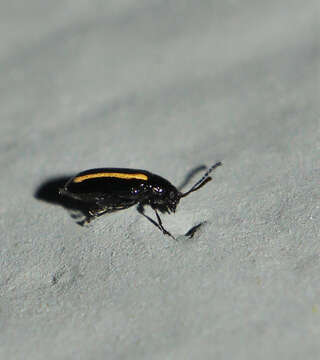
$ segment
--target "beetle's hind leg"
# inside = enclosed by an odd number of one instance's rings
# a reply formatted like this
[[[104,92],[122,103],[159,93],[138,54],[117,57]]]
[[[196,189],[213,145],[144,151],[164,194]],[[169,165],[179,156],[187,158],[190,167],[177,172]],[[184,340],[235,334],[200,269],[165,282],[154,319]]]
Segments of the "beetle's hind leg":
[[[102,208],[98,208],[100,209],[95,208],[93,209],[87,209],[87,210],[83,212],[83,217],[81,220],[77,221],[78,224],[82,226],[88,225],[90,222],[96,218],[101,216],[111,211],[108,210],[110,209]]]
[[[150,217],[144,213],[144,208],[142,204],[139,204],[137,208],[138,212],[142,215],[147,219],[160,230],[162,231],[162,233],[171,237],[175,240],[176,240],[174,236],[168,231],[163,227],[161,219],[157,211],[154,209],[155,212],[157,217],[158,223]]]

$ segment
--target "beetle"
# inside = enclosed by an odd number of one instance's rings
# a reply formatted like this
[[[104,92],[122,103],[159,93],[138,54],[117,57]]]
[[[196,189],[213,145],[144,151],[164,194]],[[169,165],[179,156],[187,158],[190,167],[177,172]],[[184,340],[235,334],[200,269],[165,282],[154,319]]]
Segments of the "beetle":
[[[137,210],[141,214],[165,234],[174,238],[172,234],[164,228],[158,212],[165,213],[175,212],[180,199],[199,189],[212,179],[209,175],[216,168],[222,165],[222,162],[217,162],[208,169],[201,179],[197,182],[186,192],[182,193],[173,185],[169,181],[162,177],[145,170],[122,168],[100,168],[87,170],[79,173],[67,181],[63,188],[60,189],[60,195],[68,197],[81,203],[89,210],[85,222],[88,223],[94,218],[98,217],[104,214],[126,209],[137,204]],[[144,206],[149,205],[155,212],[157,222],[144,213]]]

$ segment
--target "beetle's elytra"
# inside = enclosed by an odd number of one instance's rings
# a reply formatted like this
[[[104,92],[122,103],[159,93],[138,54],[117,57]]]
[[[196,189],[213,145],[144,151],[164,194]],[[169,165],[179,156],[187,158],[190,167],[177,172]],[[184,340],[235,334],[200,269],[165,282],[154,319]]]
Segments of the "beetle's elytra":
[[[87,170],[80,173],[68,180],[62,189],[60,189],[60,194],[71,198],[85,204],[88,209],[88,216],[86,220],[88,222],[93,218],[103,215],[103,214],[125,209],[137,204],[137,210],[157,227],[165,234],[174,238],[163,226],[158,211],[165,213],[175,212],[180,199],[199,189],[204,185],[211,180],[210,173],[223,163],[218,162],[210,167],[201,179],[192,186],[190,190],[184,193],[181,192],[167,180],[160,176],[144,170],[136,169],[114,168],[103,168]],[[144,205],[149,205],[155,211],[157,222],[144,213]]]

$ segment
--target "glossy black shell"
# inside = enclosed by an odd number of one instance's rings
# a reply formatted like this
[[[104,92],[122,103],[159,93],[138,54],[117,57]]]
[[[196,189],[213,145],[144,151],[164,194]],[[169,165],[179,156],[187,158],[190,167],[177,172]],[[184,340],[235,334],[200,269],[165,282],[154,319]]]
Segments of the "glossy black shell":
[[[114,211],[127,208],[138,203],[142,205],[150,205],[153,209],[157,209],[162,212],[174,212],[182,194],[167,180],[157,175],[141,169],[111,168],[99,168],[84,171],[71,178],[61,190],[61,194],[102,209],[109,211]]]

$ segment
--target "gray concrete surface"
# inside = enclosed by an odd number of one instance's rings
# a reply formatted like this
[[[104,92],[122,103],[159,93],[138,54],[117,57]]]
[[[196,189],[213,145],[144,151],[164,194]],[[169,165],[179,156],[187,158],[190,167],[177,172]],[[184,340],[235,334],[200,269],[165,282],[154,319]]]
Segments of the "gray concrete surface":
[[[0,3],[0,60],[1,64],[0,101],[0,155],[1,175],[0,198],[0,359],[224,359],[320,359],[320,338],[319,139],[319,9],[316,1],[176,1],[70,1],[48,2],[31,0],[25,3],[13,1]],[[214,173],[214,181],[181,202],[175,215],[163,216],[163,223],[177,236],[201,221],[208,221],[191,239],[181,237],[176,241],[164,236],[132,208],[97,220],[88,227],[79,227],[63,207],[34,195],[47,181],[89,168],[121,166],[147,169],[165,177],[178,186],[190,171],[201,164],[209,165],[219,160],[225,164]]]

